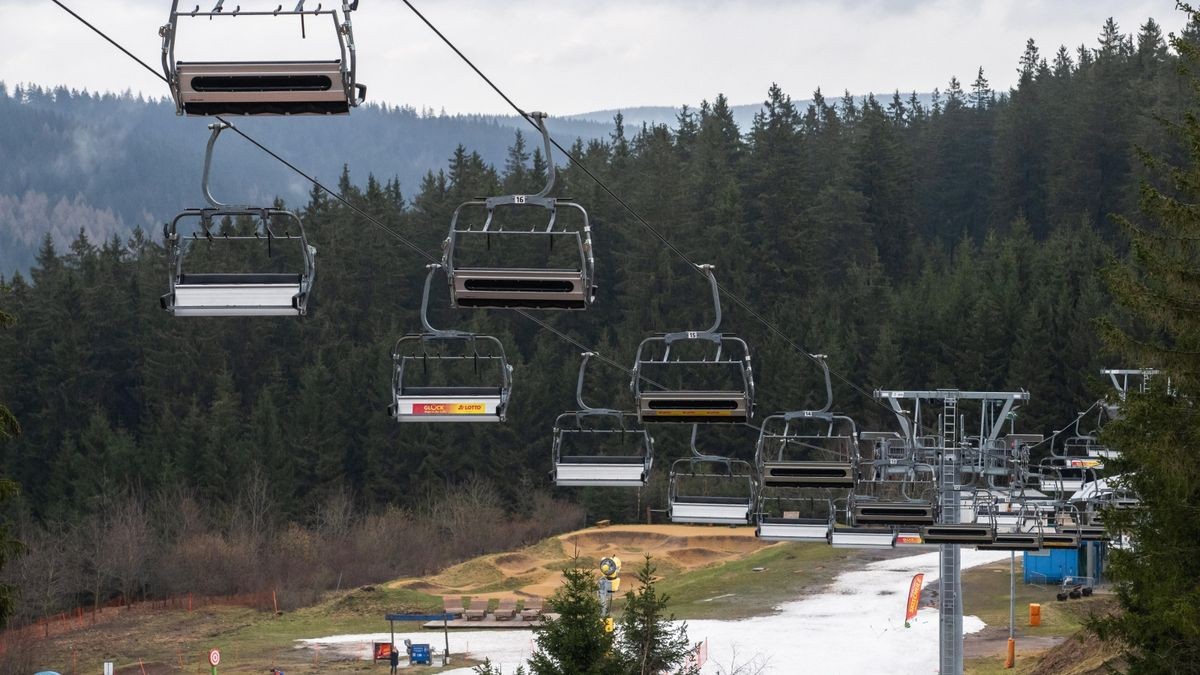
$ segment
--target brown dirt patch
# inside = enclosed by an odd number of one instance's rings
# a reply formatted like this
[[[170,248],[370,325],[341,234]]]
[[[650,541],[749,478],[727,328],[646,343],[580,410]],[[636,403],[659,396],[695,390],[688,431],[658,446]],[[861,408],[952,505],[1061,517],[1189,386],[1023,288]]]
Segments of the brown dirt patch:
[[[509,574],[528,574],[539,569],[543,561],[529,555],[521,553],[510,553],[500,555],[493,559],[493,563],[502,570]]]
[[[178,668],[162,663],[146,663],[138,665],[130,665],[114,669],[117,675],[157,675],[164,675],[181,672]]]
[[[1098,675],[1121,671],[1122,662],[1118,648],[1100,641],[1093,633],[1081,631],[1058,646],[1046,652],[1029,675]]]
[[[666,556],[675,562],[685,567],[689,568],[713,564],[727,559],[728,555],[723,552],[705,548],[686,548],[666,551]]]

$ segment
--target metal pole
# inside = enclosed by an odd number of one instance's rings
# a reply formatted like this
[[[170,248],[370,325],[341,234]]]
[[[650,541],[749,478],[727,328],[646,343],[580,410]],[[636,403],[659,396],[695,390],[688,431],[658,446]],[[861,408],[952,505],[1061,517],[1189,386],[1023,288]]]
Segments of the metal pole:
[[[449,648],[448,635],[448,612],[443,614],[444,640],[443,666],[448,665]]]
[[[939,602],[940,606],[939,629],[940,675],[959,675],[963,674],[961,582],[961,559],[959,546],[943,544],[940,548]],[[940,487],[943,524],[957,524],[961,521],[959,492],[956,488],[959,477],[957,440],[957,398],[948,396],[943,399],[942,432],[942,449]]]
[[[1009,638],[1014,640],[1015,636],[1015,551],[1010,553],[1010,609],[1009,632]]]

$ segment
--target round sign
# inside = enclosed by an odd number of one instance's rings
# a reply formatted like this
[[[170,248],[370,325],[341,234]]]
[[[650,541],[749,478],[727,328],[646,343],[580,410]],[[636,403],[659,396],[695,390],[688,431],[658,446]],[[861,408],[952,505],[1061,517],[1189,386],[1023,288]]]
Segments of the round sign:
[[[208,659],[211,666],[215,667],[220,664],[221,657],[220,653],[218,649],[214,648],[215,649],[211,649],[208,655]]]

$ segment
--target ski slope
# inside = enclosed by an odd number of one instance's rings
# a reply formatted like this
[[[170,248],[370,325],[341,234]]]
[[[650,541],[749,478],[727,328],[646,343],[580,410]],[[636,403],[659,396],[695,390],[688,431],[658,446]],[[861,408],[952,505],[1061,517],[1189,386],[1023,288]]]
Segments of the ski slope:
[[[924,607],[907,630],[903,621],[908,588],[913,575],[924,572],[926,584],[938,579],[937,551],[872,563],[863,568],[839,574],[831,585],[817,593],[779,604],[777,614],[740,620],[700,620],[687,622],[690,639],[697,642],[707,640],[709,658],[702,670],[703,675],[722,675],[746,664],[757,664],[763,673],[819,672],[834,675],[873,675],[882,671],[899,675],[927,675],[937,672],[938,610]],[[489,630],[450,632],[450,653],[466,653],[477,659],[489,658],[510,674],[530,656],[533,648],[532,630]],[[389,633],[335,636],[300,641],[302,647],[318,648],[348,657],[370,658],[372,641],[388,641]],[[1009,552],[983,551],[962,549],[963,569],[1006,559]],[[419,643],[432,643],[440,652],[443,635],[428,631],[395,635],[398,645],[406,638]],[[964,617],[964,633],[982,631],[984,624],[977,617]],[[454,675],[470,675],[471,669],[450,670]]]

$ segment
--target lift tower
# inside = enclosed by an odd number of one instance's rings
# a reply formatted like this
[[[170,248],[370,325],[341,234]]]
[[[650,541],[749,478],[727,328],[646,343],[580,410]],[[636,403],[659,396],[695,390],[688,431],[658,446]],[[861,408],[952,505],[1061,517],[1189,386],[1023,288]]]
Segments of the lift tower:
[[[939,389],[922,391],[880,390],[875,392],[875,398],[889,402],[896,415],[907,441],[915,445],[917,437],[922,436],[922,403],[942,406],[935,432],[940,438],[938,466],[940,513],[939,524],[957,524],[961,522],[961,505],[964,489],[969,490],[974,477],[964,480],[964,469],[974,462],[963,462],[965,452],[977,451],[979,458],[995,444],[1015,404],[1029,399],[1028,392],[988,392]],[[939,598],[940,608],[939,649],[939,672],[943,675],[960,675],[963,671],[963,614],[961,594],[961,567],[960,544],[943,544],[939,546],[940,556]],[[959,411],[960,401],[980,401],[978,433],[972,437],[964,434],[966,424]],[[903,406],[904,401],[911,404],[907,411]]]

